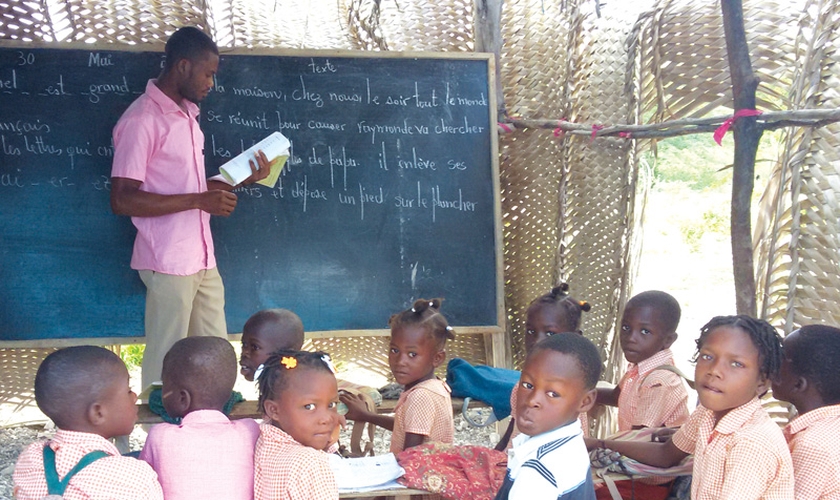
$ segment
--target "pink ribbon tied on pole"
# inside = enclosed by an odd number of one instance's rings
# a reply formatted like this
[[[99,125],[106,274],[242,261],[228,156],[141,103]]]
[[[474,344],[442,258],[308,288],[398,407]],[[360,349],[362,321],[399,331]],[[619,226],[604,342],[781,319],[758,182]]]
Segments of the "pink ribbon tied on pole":
[[[560,137],[564,136],[565,132],[560,126],[563,122],[567,122],[567,120],[565,117],[558,121],[558,127],[554,129],[553,133],[554,137]]]
[[[753,109],[739,109],[734,115],[723,122],[721,126],[716,129],[713,135],[715,141],[718,145],[722,145],[722,140],[724,136],[736,119],[743,117],[757,116],[763,113],[762,111]]]
[[[593,124],[592,127],[591,137],[590,142],[592,142],[595,138],[598,131],[605,128],[605,126],[603,125],[597,124]]]

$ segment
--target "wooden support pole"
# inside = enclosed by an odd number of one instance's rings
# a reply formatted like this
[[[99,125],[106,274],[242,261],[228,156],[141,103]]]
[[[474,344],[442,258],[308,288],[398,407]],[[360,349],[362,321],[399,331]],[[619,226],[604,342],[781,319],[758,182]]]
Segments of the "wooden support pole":
[[[751,199],[754,187],[754,169],[758,146],[763,130],[757,125],[755,117],[743,117],[736,120],[733,125],[734,139],[734,154],[731,208],[731,240],[736,302],[737,313],[753,316],[757,314],[751,223]],[[754,110],[756,106],[756,91],[759,81],[753,72],[744,28],[742,4],[741,0],[721,0],[722,15],[731,77],[735,111],[744,110]]]
[[[500,55],[502,43],[501,32],[501,15],[503,0],[475,0],[475,51],[493,53],[495,61],[495,89],[490,89],[496,93],[497,112],[499,117],[503,117],[506,113],[500,68]]]

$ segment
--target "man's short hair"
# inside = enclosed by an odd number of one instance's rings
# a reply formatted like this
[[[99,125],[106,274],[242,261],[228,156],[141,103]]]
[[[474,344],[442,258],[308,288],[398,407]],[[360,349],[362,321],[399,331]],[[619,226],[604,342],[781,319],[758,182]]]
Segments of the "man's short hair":
[[[190,61],[195,61],[203,59],[209,53],[219,55],[218,47],[208,35],[196,27],[189,26],[181,28],[171,35],[165,46],[165,53],[166,57],[165,70],[167,70],[174,66],[179,60],[186,59]]]

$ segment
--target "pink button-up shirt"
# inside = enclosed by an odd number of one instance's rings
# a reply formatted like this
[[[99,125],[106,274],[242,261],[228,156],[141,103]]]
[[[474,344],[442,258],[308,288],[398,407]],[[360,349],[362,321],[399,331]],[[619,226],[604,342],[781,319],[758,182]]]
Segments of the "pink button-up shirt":
[[[147,83],[145,93],[132,103],[119,120],[113,131],[114,153],[112,176],[140,181],[142,191],[160,194],[184,194],[205,192],[207,188],[204,160],[204,136],[198,124],[199,109],[194,103],[185,101],[186,111],[160,90],[153,79]],[[130,267],[140,270],[149,270],[176,275],[190,275],[216,266],[212,236],[210,230],[210,214],[198,208],[157,217],[131,217],[138,231]]]
[[[158,473],[164,496],[168,500],[204,498],[216,498],[228,500],[253,500],[254,450],[260,433],[258,424],[252,419],[229,420],[223,413],[215,410],[198,410],[185,415],[180,425],[162,423],[151,428],[140,456]]]

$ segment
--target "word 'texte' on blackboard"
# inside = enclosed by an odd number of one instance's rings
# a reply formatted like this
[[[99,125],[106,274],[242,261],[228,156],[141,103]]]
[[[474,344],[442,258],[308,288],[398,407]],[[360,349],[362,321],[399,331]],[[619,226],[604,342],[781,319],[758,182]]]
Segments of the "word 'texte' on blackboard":
[[[291,140],[290,157],[275,187],[250,186],[236,190],[240,202],[231,217],[212,221],[217,260],[226,286],[226,310],[229,332],[236,333],[255,310],[280,306],[299,313],[308,332],[386,329],[389,316],[421,297],[444,297],[443,311],[455,327],[498,330],[504,323],[497,145],[492,58],[486,54],[364,53],[333,51],[223,51],[213,90],[201,104],[200,124],[206,139],[204,150],[208,177],[218,173],[219,166],[272,132],[280,131]],[[0,346],[46,345],[83,339],[100,343],[142,342],[145,289],[129,263],[135,231],[129,218],[112,215],[109,203],[113,127],[124,110],[160,72],[163,56],[156,48],[115,49],[114,45],[36,45],[6,42],[0,45],[0,257]]]

